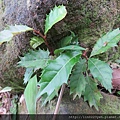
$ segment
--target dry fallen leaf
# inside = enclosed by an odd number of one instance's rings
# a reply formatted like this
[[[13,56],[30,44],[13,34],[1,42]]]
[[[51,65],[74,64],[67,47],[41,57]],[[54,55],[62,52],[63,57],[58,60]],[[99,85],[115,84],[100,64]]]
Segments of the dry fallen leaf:
[[[113,69],[113,71],[112,76],[113,76],[112,80],[112,84],[114,89],[120,90],[120,69]]]

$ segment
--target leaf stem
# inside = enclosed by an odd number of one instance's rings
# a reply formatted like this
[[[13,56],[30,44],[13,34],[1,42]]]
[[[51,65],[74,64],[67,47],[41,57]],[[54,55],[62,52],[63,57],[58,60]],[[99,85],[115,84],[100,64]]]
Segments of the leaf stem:
[[[37,34],[43,38],[45,41],[46,37],[47,36],[44,36],[39,30],[35,30],[34,28],[33,32]]]
[[[86,50],[83,52],[82,56],[88,61],[87,53],[89,49],[87,47]]]
[[[53,119],[51,120],[55,120],[56,118],[56,114],[58,114],[59,109],[61,101],[63,94],[66,84],[64,83],[61,88],[61,89],[57,103],[54,113]]]
[[[45,44],[49,50],[51,55],[54,55],[54,51],[49,45],[46,38],[46,35],[43,35],[39,30],[35,30],[34,28],[33,32],[37,34],[43,38],[45,43]]]

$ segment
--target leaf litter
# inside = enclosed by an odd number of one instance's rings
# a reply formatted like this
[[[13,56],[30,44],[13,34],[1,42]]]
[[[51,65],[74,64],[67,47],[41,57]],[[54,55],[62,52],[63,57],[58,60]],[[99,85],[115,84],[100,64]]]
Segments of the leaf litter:
[[[4,93],[0,93],[0,114],[9,114],[11,103],[11,94],[8,92],[2,92]]]

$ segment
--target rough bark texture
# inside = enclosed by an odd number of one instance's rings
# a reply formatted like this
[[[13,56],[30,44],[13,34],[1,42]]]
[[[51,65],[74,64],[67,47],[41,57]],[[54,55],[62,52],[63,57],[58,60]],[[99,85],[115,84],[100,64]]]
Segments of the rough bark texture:
[[[44,28],[44,23],[45,15],[49,13],[50,9],[52,9],[55,5],[62,4],[66,5],[68,13],[65,19],[60,22],[53,27],[48,34],[48,39],[50,44],[54,47],[55,47],[55,41],[57,41],[64,36],[68,34],[69,30],[73,30],[79,36],[79,40],[81,45],[87,47],[91,47],[100,36],[104,33],[112,29],[117,26],[119,26],[119,15],[120,11],[119,10],[120,4],[119,0],[73,0],[41,0],[25,0],[19,0],[21,1],[13,0],[3,0],[3,1],[0,5],[1,5],[0,12],[0,16],[2,16],[2,20],[0,17],[0,29],[3,29],[6,25],[23,24],[27,25],[34,28],[35,29],[39,29],[43,34]],[[22,85],[23,80],[24,69],[22,68],[17,68],[18,57],[27,51],[28,51],[30,37],[33,36],[33,33],[24,33],[24,34],[16,36],[11,42],[7,43],[4,44],[0,46],[0,82],[2,86],[10,85]]]

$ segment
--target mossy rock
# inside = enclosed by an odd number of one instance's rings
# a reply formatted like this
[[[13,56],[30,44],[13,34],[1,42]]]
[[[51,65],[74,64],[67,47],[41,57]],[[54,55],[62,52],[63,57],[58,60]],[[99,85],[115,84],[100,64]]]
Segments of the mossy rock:
[[[90,107],[87,102],[84,102],[83,98],[77,98],[74,100],[73,101],[73,96],[71,95],[70,97],[69,92],[69,90],[66,90],[62,98],[61,104],[60,105],[59,114],[120,114],[120,100],[117,96],[111,95],[105,94],[107,93],[102,93],[103,99],[102,98],[100,104],[99,108],[99,111],[97,111],[94,107]],[[59,98],[55,98],[55,99],[50,102],[50,103],[43,107],[41,107],[41,101],[40,99],[37,103],[37,114],[53,114],[57,103],[57,99]],[[26,114],[28,113],[26,107],[25,101],[23,102],[21,103],[23,104],[19,104],[18,107],[18,114]]]

